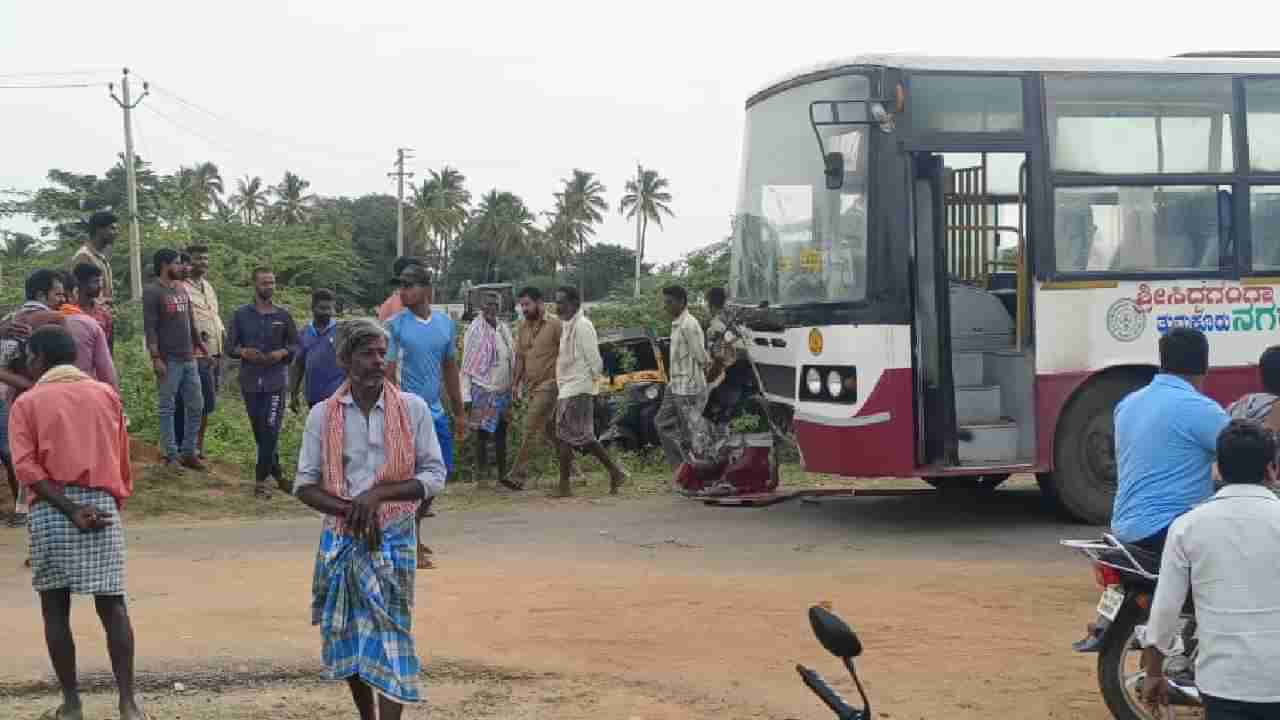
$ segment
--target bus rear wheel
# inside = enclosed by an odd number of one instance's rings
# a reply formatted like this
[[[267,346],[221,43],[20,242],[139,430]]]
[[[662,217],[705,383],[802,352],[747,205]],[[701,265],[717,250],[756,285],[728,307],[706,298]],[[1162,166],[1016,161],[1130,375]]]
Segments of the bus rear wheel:
[[[1143,386],[1150,379],[1134,374],[1100,378],[1086,386],[1068,405],[1059,423],[1054,452],[1055,468],[1053,472],[1039,475],[1037,479],[1043,492],[1063,513],[1076,520],[1095,525],[1109,524],[1117,486],[1113,413],[1117,403],[1131,392]]]

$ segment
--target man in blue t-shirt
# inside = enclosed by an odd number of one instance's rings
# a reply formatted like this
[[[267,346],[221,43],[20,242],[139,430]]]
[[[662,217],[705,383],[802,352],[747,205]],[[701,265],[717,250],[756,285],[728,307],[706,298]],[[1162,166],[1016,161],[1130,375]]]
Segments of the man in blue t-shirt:
[[[346,379],[346,374],[338,364],[334,343],[337,323],[334,319],[336,312],[336,296],[333,291],[322,288],[314,291],[312,297],[313,322],[303,328],[300,334],[298,355],[290,369],[291,381],[291,409],[296,414],[300,414],[300,394],[305,381],[305,401],[308,409],[333,395]]]
[[[1160,371],[1149,385],[1128,395],[1117,404],[1114,414],[1118,490],[1113,509],[1112,528],[1117,540],[1138,545],[1158,555],[1163,551],[1168,528],[1174,520],[1214,494],[1212,474],[1218,436],[1230,421],[1227,412],[1216,402],[1201,392],[1209,363],[1208,340],[1202,332],[1189,328],[1175,328],[1159,339]]]
[[[448,398],[459,441],[465,433],[459,366],[456,356],[455,324],[444,311],[431,309],[432,286],[429,271],[419,263],[405,265],[394,281],[399,287],[400,297],[405,309],[394,315],[386,324],[389,335],[386,375],[391,382],[398,382],[402,390],[415,394],[425,400],[431,410],[444,461],[450,473],[453,466],[453,439],[450,429],[450,419],[442,402],[442,391]],[[422,569],[432,569],[431,551],[422,541],[421,522],[430,512],[431,498],[420,505],[418,513],[418,566]]]

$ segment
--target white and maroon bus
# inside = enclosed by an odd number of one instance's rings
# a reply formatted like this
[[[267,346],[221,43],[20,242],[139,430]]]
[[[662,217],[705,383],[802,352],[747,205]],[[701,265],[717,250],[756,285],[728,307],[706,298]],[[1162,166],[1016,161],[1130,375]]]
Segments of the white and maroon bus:
[[[923,477],[935,485],[995,486],[1013,473],[1036,473],[1045,492],[1072,516],[1099,524],[1108,521],[1115,489],[1112,412],[1117,400],[1153,377],[1160,334],[1175,326],[1199,327],[1210,337],[1212,368],[1206,392],[1224,404],[1257,387],[1256,363],[1263,349],[1280,341],[1280,60],[1199,56],[1152,60],[1008,59],[878,55],[857,57],[787,75],[749,98],[732,262],[731,297],[748,319],[750,349],[770,399],[789,406],[808,471],[851,476]]]

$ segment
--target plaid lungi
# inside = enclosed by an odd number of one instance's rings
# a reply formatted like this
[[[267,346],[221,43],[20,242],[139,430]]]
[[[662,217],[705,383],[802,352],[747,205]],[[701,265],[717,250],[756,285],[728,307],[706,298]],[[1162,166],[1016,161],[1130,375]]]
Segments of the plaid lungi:
[[[594,425],[594,396],[587,394],[580,394],[558,400],[556,419],[557,427],[557,437],[572,448],[582,449],[596,441]]]
[[[471,410],[467,419],[467,427],[474,430],[479,430],[489,433],[496,432],[501,417],[512,404],[512,393],[510,389],[501,391],[491,391],[473,383],[471,390]]]
[[[421,701],[420,680],[421,663],[416,653],[412,628],[412,611],[414,603],[414,578],[417,562],[414,516],[410,514],[383,530],[382,545],[376,553],[371,553],[365,540],[338,533],[333,527],[326,524],[318,550],[313,584],[312,623],[321,627],[322,654],[326,677],[335,680],[355,677],[399,703],[412,703]]]
[[[74,594],[124,595],[125,542],[122,521],[114,497],[105,491],[66,485],[63,490],[67,498],[74,503],[95,507],[112,523],[101,530],[80,531],[68,517],[45,500],[31,505],[29,516],[29,530],[33,588],[38,592],[65,589]]]

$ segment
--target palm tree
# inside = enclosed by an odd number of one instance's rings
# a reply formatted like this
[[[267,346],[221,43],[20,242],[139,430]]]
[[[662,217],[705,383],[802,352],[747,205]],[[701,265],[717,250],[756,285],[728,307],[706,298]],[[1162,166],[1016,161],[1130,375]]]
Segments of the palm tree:
[[[536,232],[534,225],[534,216],[528,209],[521,198],[512,193],[493,189],[482,197],[473,217],[476,231],[486,249],[487,259],[484,273],[486,281],[491,278],[498,256],[525,251]]]
[[[220,197],[215,197],[214,203],[213,214],[214,219],[221,223],[232,223],[239,219],[239,216],[232,204],[224,200]]]
[[[424,180],[421,187],[412,187],[410,227],[425,247],[429,245],[440,252],[439,268],[447,266],[450,241],[458,235],[466,222],[471,201],[471,194],[465,187],[465,176],[454,168],[445,165],[440,171],[430,170],[430,178]]]
[[[672,196],[667,190],[669,182],[654,170],[638,165],[636,176],[627,182],[625,188],[626,192],[619,202],[619,212],[629,220],[634,219],[636,223],[636,257],[634,297],[640,297],[640,276],[645,247],[645,239],[648,223],[652,220],[661,230],[663,214],[669,217],[675,216],[669,206]]]
[[[575,168],[571,177],[563,179],[563,190],[556,195],[561,208],[560,216],[575,240],[579,254],[585,252],[589,238],[595,234],[594,225],[603,221],[603,213],[608,211],[608,203],[604,196],[608,189],[596,178],[594,173]],[[580,293],[584,284],[583,274],[579,272]]]
[[[315,200],[315,195],[305,193],[311,183],[290,171],[286,171],[281,183],[271,188],[271,192],[278,198],[272,207],[277,221],[286,225],[301,224],[307,220]]]
[[[247,174],[244,178],[237,180],[237,190],[231,199],[231,206],[239,212],[246,224],[251,225],[257,220],[261,220],[269,206],[268,195],[268,189],[264,185],[261,177],[255,176],[251,178]]]
[[[221,199],[224,188],[223,180],[216,164],[207,161],[197,164],[193,170],[193,181],[194,199],[203,199],[203,208],[206,212],[210,207],[216,208]]]
[[[542,249],[552,266],[552,274],[553,278],[557,277],[559,267],[566,266],[569,259],[574,253],[577,242],[567,218],[562,197],[558,193],[555,198],[555,205],[552,210],[543,212],[546,222],[546,226],[542,233]]]

